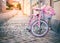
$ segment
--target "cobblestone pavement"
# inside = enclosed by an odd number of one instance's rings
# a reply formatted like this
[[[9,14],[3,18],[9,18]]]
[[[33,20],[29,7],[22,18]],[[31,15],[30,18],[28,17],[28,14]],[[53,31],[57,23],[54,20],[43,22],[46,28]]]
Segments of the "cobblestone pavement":
[[[27,31],[26,28],[28,24],[29,17],[28,16],[25,16],[19,13],[18,15],[15,16],[16,16],[8,20],[8,21],[1,25],[0,28],[1,31],[0,32],[1,35],[0,35],[0,43],[60,43],[60,40],[58,40],[60,37],[54,33],[56,33],[50,30],[47,35],[43,37],[36,37],[31,34],[30,32]],[[58,37],[59,37],[59,38]],[[59,42],[58,41],[59,41]]]

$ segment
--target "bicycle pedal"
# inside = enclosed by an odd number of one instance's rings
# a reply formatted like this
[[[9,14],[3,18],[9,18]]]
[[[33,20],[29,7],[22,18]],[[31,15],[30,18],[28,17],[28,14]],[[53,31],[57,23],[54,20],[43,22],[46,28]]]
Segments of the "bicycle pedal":
[[[50,26],[49,29],[50,30],[51,30]]]

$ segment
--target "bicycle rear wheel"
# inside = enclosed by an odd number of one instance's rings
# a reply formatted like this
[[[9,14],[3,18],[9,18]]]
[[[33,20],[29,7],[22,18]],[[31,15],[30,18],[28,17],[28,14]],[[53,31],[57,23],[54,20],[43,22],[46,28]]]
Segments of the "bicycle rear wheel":
[[[39,25],[37,25],[39,20],[37,20],[33,22],[31,26],[31,33],[35,36],[39,37],[43,36],[47,34],[49,29],[47,22],[43,20],[40,20],[40,28],[37,26]]]

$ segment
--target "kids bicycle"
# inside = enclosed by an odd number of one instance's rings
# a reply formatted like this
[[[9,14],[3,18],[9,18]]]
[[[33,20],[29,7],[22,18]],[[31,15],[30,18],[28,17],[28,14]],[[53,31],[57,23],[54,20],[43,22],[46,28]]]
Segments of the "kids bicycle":
[[[31,17],[29,23],[29,29],[27,30],[31,30],[30,31],[33,35],[39,37],[44,36],[48,33],[50,26],[49,28],[49,23],[50,19],[54,14],[55,16],[55,12],[54,9],[50,6],[46,5],[45,8],[43,5],[42,9],[34,9],[32,10],[39,11],[39,13],[34,15],[31,15]],[[47,18],[48,21],[46,21],[46,17],[48,17],[48,20]]]
[[[32,15],[29,22],[29,29],[26,30],[28,30],[35,36],[40,37],[46,35],[48,33],[49,29],[48,23],[42,18],[45,18],[41,15],[43,14],[35,14],[37,15]],[[36,11],[41,11],[42,13],[42,10],[36,9],[32,9]]]

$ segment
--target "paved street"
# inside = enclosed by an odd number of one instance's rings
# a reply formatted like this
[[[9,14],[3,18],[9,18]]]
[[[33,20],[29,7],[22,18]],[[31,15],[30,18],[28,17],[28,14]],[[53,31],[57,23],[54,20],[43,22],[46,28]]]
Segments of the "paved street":
[[[60,43],[60,40],[59,39],[60,37],[54,32],[50,30],[49,31],[47,35],[43,37],[36,37],[31,34],[30,32],[27,31],[26,28],[28,24],[28,21],[29,21],[29,17],[25,15],[22,15],[22,13],[20,11],[18,11],[19,13],[17,13],[18,14],[11,18],[5,15],[6,17],[3,17],[3,19],[0,19],[1,22],[3,20],[3,21],[6,20],[7,19],[7,21],[4,22],[3,24],[0,26],[0,29],[1,31],[0,31],[0,43]],[[17,11],[13,13],[11,12],[9,14],[12,13],[12,14],[16,14]],[[9,18],[8,20],[7,17]],[[4,18],[6,18],[5,20]],[[0,16],[2,18],[1,16]],[[9,15],[10,16],[10,15]]]

